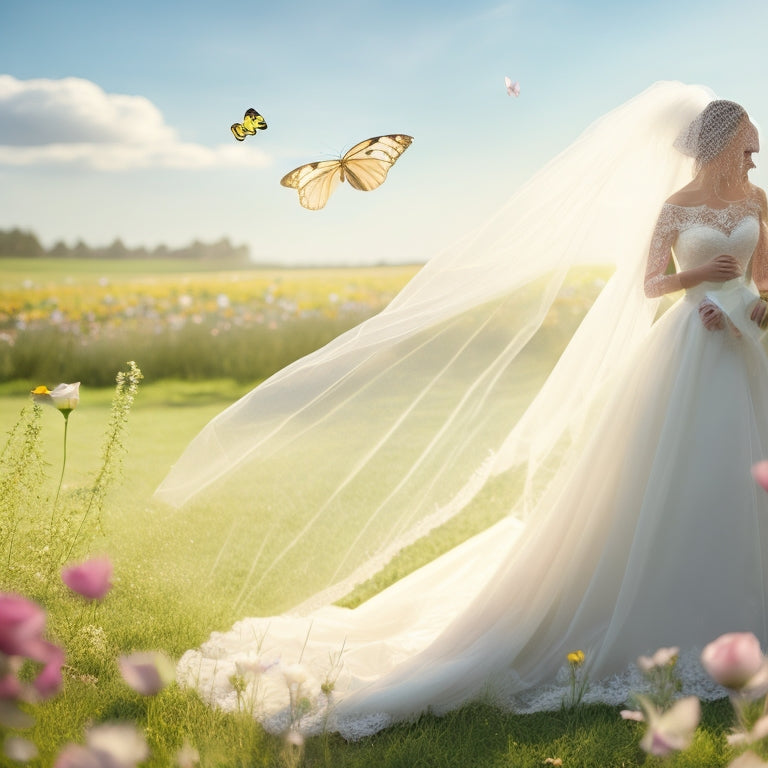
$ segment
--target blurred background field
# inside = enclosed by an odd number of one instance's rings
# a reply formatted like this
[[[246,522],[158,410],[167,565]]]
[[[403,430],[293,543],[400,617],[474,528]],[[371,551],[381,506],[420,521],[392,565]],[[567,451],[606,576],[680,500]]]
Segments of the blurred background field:
[[[215,415],[274,372],[382,309],[417,271],[417,266],[309,269],[190,269],[190,264],[153,262],[151,275],[147,261],[101,260],[4,259],[0,288],[0,433],[9,431],[34,386],[81,381],[81,403],[71,418],[65,490],[72,492],[89,481],[100,462],[100,433],[108,417],[115,373],[134,359],[145,376],[130,418],[125,465],[125,482],[107,505],[100,546],[132,569],[143,560],[156,575],[167,571],[164,586],[176,595],[200,594],[199,586],[190,587],[198,575],[194,545],[180,538],[172,551],[156,551],[156,542],[168,537],[151,534],[155,526],[184,530],[183,515],[163,517],[151,499],[154,490],[191,439]],[[504,407],[518,409],[543,379],[606,278],[605,269],[581,269],[571,274],[530,348],[521,382]],[[469,520],[427,546],[407,554],[407,564],[399,563],[388,576],[369,587],[375,590],[491,522],[507,508],[506,492],[492,505],[480,501]],[[60,415],[45,408],[42,436],[47,474],[54,483],[62,457]],[[217,621],[212,614],[200,623],[200,633],[210,630]],[[216,604],[216,587],[212,581],[208,605]],[[368,589],[352,600],[366,599]]]
[[[127,359],[137,360],[148,381],[177,378],[189,381],[227,378],[254,384],[382,309],[417,270],[417,266],[392,266],[351,269],[219,269],[170,260],[148,263],[144,260],[3,259],[0,283],[0,381],[51,382],[80,380],[87,387],[111,386],[115,372]]]

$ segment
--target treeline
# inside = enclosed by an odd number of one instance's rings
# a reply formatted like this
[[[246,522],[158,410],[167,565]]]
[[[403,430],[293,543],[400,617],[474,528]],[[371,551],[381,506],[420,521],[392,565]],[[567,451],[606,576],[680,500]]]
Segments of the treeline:
[[[227,237],[213,243],[205,243],[195,240],[188,246],[172,249],[162,244],[150,250],[144,247],[129,248],[118,238],[110,245],[103,247],[92,247],[79,240],[72,248],[62,241],[57,242],[51,249],[45,249],[33,233],[16,228],[11,230],[0,230],[0,258],[67,258],[90,259],[173,259],[203,261],[209,260],[224,261],[230,263],[245,263],[249,261],[250,255],[247,245],[233,246]]]

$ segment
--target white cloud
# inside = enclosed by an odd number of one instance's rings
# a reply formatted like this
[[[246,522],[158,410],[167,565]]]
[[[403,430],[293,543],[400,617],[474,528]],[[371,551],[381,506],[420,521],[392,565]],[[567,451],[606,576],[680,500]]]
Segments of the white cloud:
[[[0,165],[13,166],[48,165],[72,165],[108,171],[148,168],[169,168],[262,167],[270,164],[270,158],[260,148],[244,145],[224,144],[212,147],[180,141],[175,130],[165,122],[161,113],[152,102],[141,96],[105,93],[96,83],[79,78],[19,80],[9,75],[0,75]]]

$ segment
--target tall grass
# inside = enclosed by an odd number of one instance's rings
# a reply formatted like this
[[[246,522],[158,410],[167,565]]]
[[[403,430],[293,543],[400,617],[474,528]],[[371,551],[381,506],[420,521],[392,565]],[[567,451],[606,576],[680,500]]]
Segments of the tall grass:
[[[155,272],[151,275],[120,270],[111,262],[75,263],[70,273],[62,274],[62,264],[48,262],[50,271],[16,272],[12,263],[0,280],[0,381],[47,379],[54,373],[62,380],[80,380],[94,386],[109,386],[111,372],[129,358],[139,361],[149,381],[164,378],[204,379],[225,377],[245,382],[259,381],[382,309],[415,272],[416,267],[385,267],[356,270],[330,269],[306,270],[259,270],[210,273]]]

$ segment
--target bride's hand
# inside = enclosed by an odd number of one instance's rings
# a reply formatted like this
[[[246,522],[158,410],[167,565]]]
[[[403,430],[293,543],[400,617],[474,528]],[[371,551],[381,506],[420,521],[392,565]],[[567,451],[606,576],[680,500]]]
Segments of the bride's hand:
[[[699,306],[698,310],[700,317],[705,328],[710,331],[717,330],[721,330],[725,327],[723,313],[715,304],[705,299]]]
[[[730,255],[723,254],[714,258],[700,267],[698,269],[702,282],[724,282],[742,275],[742,270],[736,258]]]
[[[756,303],[753,308],[750,316],[752,321],[754,321],[760,328],[764,328],[768,326],[768,302],[760,298]]]

